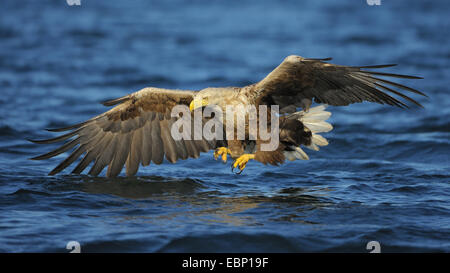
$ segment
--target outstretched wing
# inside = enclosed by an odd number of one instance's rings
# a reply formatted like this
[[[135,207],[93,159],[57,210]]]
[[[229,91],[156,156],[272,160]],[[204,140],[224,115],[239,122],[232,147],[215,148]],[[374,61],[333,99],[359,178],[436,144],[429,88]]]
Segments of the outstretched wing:
[[[144,166],[149,165],[151,161],[157,164],[162,164],[164,156],[170,162],[174,163],[178,159],[197,158],[200,152],[206,152],[213,148],[214,142],[203,140],[183,140],[175,141],[170,132],[171,126],[177,119],[170,116],[172,108],[176,105],[182,104],[188,106],[192,100],[195,92],[191,91],[172,90],[153,88],[145,88],[139,91],[117,99],[104,102],[106,106],[118,105],[108,111],[89,120],[69,127],[49,130],[54,132],[71,131],[65,134],[55,138],[44,140],[31,140],[40,144],[48,144],[68,140],[65,144],[50,152],[33,158],[35,160],[41,160],[50,158],[75,148],[70,155],[48,174],[53,175],[63,170],[84,154],[83,158],[72,172],[80,174],[91,162],[95,162],[89,172],[90,175],[97,175],[108,165],[107,177],[115,177],[120,173],[125,163],[126,167],[126,175],[131,176],[137,172],[140,163]]]
[[[281,113],[294,112],[296,108],[301,106],[302,100],[339,106],[366,101],[392,105],[400,107],[408,107],[405,103],[397,99],[386,93],[389,92],[419,106],[422,106],[418,102],[393,88],[401,89],[424,96],[427,96],[419,91],[401,84],[377,77],[375,76],[391,77],[413,79],[421,79],[420,77],[378,72],[364,70],[394,66],[394,64],[384,65],[362,66],[357,67],[336,65],[324,62],[332,59],[331,58],[321,59],[308,59],[298,56],[293,55],[287,57],[282,63],[261,81],[255,84],[251,89],[254,94],[250,94],[256,99],[256,104],[275,104],[279,105]]]

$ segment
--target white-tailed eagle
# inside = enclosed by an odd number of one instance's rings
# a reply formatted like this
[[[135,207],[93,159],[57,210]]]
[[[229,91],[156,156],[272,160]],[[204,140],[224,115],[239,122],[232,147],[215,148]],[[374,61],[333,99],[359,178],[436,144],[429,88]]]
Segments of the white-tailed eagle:
[[[106,101],[103,105],[115,107],[106,112],[81,123],[60,129],[48,129],[53,132],[69,131],[55,138],[31,141],[41,144],[48,144],[66,141],[62,146],[50,152],[33,158],[37,160],[47,159],[71,150],[70,155],[51,171],[50,176],[58,173],[83,156],[72,172],[79,174],[92,163],[89,174],[96,176],[108,165],[106,176],[115,178],[126,165],[126,176],[132,176],[136,174],[140,165],[161,164],[164,158],[174,164],[178,159],[198,158],[201,152],[215,150],[214,157],[221,157],[225,162],[229,154],[233,159],[232,168],[243,170],[250,158],[266,164],[278,165],[286,160],[308,159],[308,155],[300,148],[302,146],[315,150],[320,146],[328,145],[328,141],[317,133],[330,131],[333,127],[325,121],[331,114],[325,111],[325,105],[343,106],[366,101],[406,108],[407,102],[420,106],[419,102],[400,92],[401,90],[425,96],[421,91],[388,80],[384,77],[420,79],[420,77],[370,71],[366,70],[389,67],[395,65],[344,66],[327,63],[331,58],[321,59],[312,59],[293,55],[288,57],[260,82],[243,87],[209,88],[197,91],[163,89],[150,87],[114,100]],[[278,105],[280,115],[278,116],[279,142],[275,150],[268,151],[262,150],[261,146],[265,141],[258,138],[250,140],[247,126],[245,134],[247,139],[226,138],[222,140],[208,139],[174,139],[171,133],[171,126],[181,117],[171,117],[171,110],[177,105],[184,105],[194,112],[209,105],[215,105],[225,112],[227,105]],[[324,105],[310,108],[313,102]],[[296,111],[301,107],[302,111]]]

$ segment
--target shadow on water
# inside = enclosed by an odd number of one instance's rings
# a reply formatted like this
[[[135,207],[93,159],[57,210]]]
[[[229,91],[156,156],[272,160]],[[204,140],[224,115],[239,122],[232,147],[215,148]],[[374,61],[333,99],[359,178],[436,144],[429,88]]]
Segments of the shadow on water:
[[[199,180],[188,178],[169,178],[158,176],[144,176],[142,177],[120,177],[111,179],[109,178],[93,178],[87,177],[83,179],[85,183],[82,184],[81,190],[87,193],[100,194],[109,194],[125,198],[134,199],[145,199],[160,195],[189,195],[204,187]]]
[[[174,221],[188,223],[227,224],[235,226],[245,226],[262,225],[268,221],[283,221],[307,224],[316,224],[301,219],[306,211],[310,211],[330,204],[326,197],[328,189],[313,189],[293,187],[283,188],[275,192],[255,192],[251,194],[235,192],[231,195],[223,192],[201,180],[189,178],[176,178],[156,176],[131,177],[130,178],[122,177],[111,179],[103,178],[81,177],[82,182],[75,182],[83,193],[99,195],[111,195],[125,199],[123,211],[117,216],[125,221],[149,222],[155,224],[160,224]],[[139,211],[127,214],[126,207],[137,203],[139,204]]]

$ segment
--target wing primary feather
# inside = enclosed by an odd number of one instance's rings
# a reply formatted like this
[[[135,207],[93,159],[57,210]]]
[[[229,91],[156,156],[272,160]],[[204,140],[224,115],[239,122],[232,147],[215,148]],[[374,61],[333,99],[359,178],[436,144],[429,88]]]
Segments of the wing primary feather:
[[[121,171],[128,157],[128,155],[130,150],[131,134],[129,133],[125,133],[127,134],[122,134],[118,140],[117,145],[118,145],[114,154],[113,160],[111,162],[108,167],[107,176],[108,177],[115,177],[120,174]]]
[[[137,129],[132,135],[130,146],[130,149],[127,161],[126,162],[126,175],[128,176],[132,176],[136,174],[138,170],[141,159],[140,157],[141,155],[141,150],[140,152],[142,141],[142,128]]]
[[[407,75],[398,74],[382,72],[369,71],[365,71],[361,70],[357,72],[359,72],[372,75],[376,75],[383,76],[399,78],[416,79],[423,79],[422,77]]]
[[[196,144],[197,150],[199,150],[201,152],[208,152],[210,148],[206,140],[204,139],[200,140],[194,140],[195,146]]]
[[[58,173],[67,167],[71,164],[78,158],[80,157],[83,152],[84,154],[85,149],[85,145],[83,144],[73,151],[69,157],[68,157],[63,161],[48,174],[50,175],[54,175]]]
[[[187,151],[188,156],[192,157],[193,158],[198,158],[199,156],[199,152],[193,140],[183,140]]]
[[[172,119],[168,120],[168,129],[170,137],[173,141],[174,141],[177,155],[177,157],[182,159],[184,160],[188,158],[188,156],[189,156],[184,142],[183,139],[179,140],[174,140],[171,136],[171,129],[174,123],[178,119],[174,118],[170,118]]]
[[[83,158],[75,168],[73,169],[71,173],[76,174],[80,174],[89,164],[95,157],[91,156],[93,155],[92,151],[88,151]],[[88,159],[92,158],[91,159],[91,160]]]
[[[66,131],[79,128],[94,121],[95,121],[100,118],[103,117],[103,114],[102,114],[86,121],[76,124],[65,127],[59,128],[48,128],[45,130],[52,132],[59,132]]]
[[[156,118],[152,121],[151,126],[152,124],[151,133],[151,138],[152,142],[151,144],[152,148],[152,152],[151,157],[152,155],[152,161],[156,164],[160,164],[163,162],[164,154],[164,149],[163,142],[161,138],[161,133],[160,122],[158,118]]]
[[[383,85],[379,84],[375,82],[374,84],[378,87],[382,88],[383,89],[393,93],[415,104],[418,106],[423,108],[423,107],[420,103],[409,97],[397,91]]]
[[[383,68],[397,66],[397,64],[385,64],[381,65],[375,65],[359,66],[351,66],[352,68],[363,69],[370,69]]]
[[[177,156],[176,145],[170,134],[168,119],[163,119],[165,120],[160,121],[161,133],[161,138],[163,142],[164,151],[166,159],[170,162],[174,164],[177,160]]]
[[[149,120],[142,128],[142,137],[141,152],[142,166],[146,166],[150,164],[152,157],[152,141],[153,143],[152,136],[152,121]]]
[[[60,128],[47,128],[44,130],[51,132],[59,132],[66,131],[82,127],[83,126],[90,122],[91,121],[86,121],[84,122],[69,126]]]
[[[33,160],[41,160],[48,159],[65,152],[71,149],[76,145],[79,144],[80,138],[80,137],[77,138],[70,141],[69,141],[63,145],[56,149],[52,151],[45,154],[41,155],[31,158]]]
[[[427,95],[417,90],[407,86],[390,81],[387,80],[374,77],[368,76],[368,77],[377,81],[378,81],[394,86],[402,89],[407,90],[414,93],[427,97],[428,97]]]
[[[112,134],[107,136],[107,137],[104,145],[100,151],[101,153],[98,155],[94,164],[91,168],[89,172],[89,175],[97,176],[105,167],[107,165],[110,163],[114,154],[114,150],[116,146],[117,139],[117,135],[110,133]]]
[[[396,106],[400,108],[409,108],[408,106],[400,101],[378,89],[373,86],[373,81],[359,74],[354,74],[350,76],[354,77],[359,83],[363,84],[363,87],[358,86],[360,87],[361,91],[366,92],[366,90],[370,91],[375,96],[376,102],[380,102],[385,103]]]
[[[102,145],[101,141],[105,139],[105,133],[101,132],[99,132],[94,138],[90,139],[88,143],[86,143],[87,147],[86,148],[87,152],[83,158],[79,163],[73,170],[72,173],[76,174],[80,174],[98,155],[98,154],[102,147]]]
[[[92,150],[90,151],[88,151],[83,158],[79,163],[74,169],[72,172],[72,173],[76,174],[80,174],[95,158],[96,157],[96,153]]]
[[[38,144],[50,144],[62,141],[67,139],[79,133],[82,128],[79,128],[79,129],[54,138],[41,140],[35,140],[27,139],[31,142]]]

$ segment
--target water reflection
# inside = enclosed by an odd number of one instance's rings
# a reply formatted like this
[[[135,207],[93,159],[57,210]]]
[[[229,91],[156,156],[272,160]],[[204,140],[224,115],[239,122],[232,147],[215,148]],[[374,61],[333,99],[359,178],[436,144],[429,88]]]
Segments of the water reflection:
[[[144,199],[162,195],[169,195],[178,194],[182,195],[187,194],[187,195],[195,193],[199,189],[204,188],[200,180],[188,178],[170,178],[158,176],[145,176],[141,177],[131,177],[103,178],[99,177],[91,178],[86,178],[82,187],[83,192],[98,194],[108,194],[131,199]]]
[[[238,192],[234,192],[233,195],[225,194],[218,190],[211,190],[212,186],[201,180],[188,178],[171,178],[156,176],[146,176],[144,177],[107,179],[103,178],[87,178],[81,186],[82,191],[92,194],[105,194],[112,195],[127,199],[117,216],[122,221],[133,221],[164,225],[168,223],[187,224],[191,223],[212,224],[227,224],[235,226],[245,226],[262,225],[268,221],[285,221],[306,224],[315,224],[315,222],[305,220],[305,213],[330,204],[326,196],[329,189],[325,188],[305,188],[293,187],[283,188],[274,193],[270,192],[253,195],[242,195]]]

